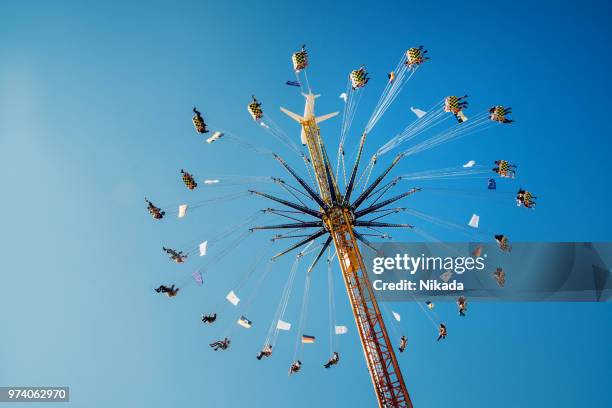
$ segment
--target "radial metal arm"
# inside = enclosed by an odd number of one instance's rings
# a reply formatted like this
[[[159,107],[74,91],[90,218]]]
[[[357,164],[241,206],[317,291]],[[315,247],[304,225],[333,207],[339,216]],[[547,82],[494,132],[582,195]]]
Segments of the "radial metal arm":
[[[403,157],[402,155],[398,155],[384,172],[365,190],[363,192],[355,201],[352,205],[356,210],[369,196],[372,192],[393,168],[399,161]]]
[[[320,211],[313,210],[307,207],[278,198],[265,193],[260,192],[253,190],[249,190],[250,193],[258,195],[269,199],[284,205],[302,212],[317,218],[321,219],[323,215]]]
[[[322,229],[298,242],[293,245],[282,252],[279,253],[273,256],[273,260],[282,256],[318,238],[328,232],[327,231],[326,229],[322,228]]]

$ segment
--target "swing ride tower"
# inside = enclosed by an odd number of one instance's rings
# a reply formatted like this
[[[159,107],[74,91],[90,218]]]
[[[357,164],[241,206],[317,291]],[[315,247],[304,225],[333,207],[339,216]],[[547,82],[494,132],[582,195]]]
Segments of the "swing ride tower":
[[[300,116],[281,107],[281,111],[300,123],[302,132],[302,143],[307,146],[319,193],[320,216],[323,227],[320,236],[329,233],[324,249],[333,241],[370,375],[380,407],[413,407],[409,395],[371,284],[369,280],[357,241],[358,234],[353,227],[357,225],[367,226],[368,221],[356,221],[366,211],[375,211],[372,206],[357,212],[356,208],[368,198],[376,187],[402,156],[397,157],[388,169],[369,186],[363,192],[354,202],[350,203],[351,194],[355,185],[355,179],[367,133],[362,135],[356,161],[345,193],[341,194],[331,168],[318,125],[322,121],[336,115],[335,113],[316,118],[314,114],[315,95],[310,93],[303,96],[306,98],[304,116]],[[396,199],[391,199],[383,202],[374,207],[380,208]],[[408,226],[403,224],[387,224],[378,226]],[[417,191],[414,189],[400,196],[403,197]],[[287,168],[286,163],[279,160]]]

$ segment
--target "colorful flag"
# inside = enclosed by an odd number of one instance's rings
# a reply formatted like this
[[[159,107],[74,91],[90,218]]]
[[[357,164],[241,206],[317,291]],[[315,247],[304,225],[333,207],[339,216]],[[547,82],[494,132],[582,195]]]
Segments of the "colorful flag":
[[[243,327],[245,328],[249,328],[252,326],[252,322],[244,316],[241,316],[237,323],[238,324]]]
[[[192,275],[194,279],[198,286],[200,286],[203,284],[203,280],[201,272],[197,271],[195,273],[194,271]]]
[[[311,344],[315,342],[315,336],[306,335],[302,335],[302,343],[309,344]]]

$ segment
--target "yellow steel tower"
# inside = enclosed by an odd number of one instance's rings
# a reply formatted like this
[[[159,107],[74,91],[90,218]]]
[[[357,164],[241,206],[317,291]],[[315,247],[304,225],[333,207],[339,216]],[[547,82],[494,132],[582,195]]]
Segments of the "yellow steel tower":
[[[354,210],[369,196],[372,191],[397,162],[401,157],[396,158],[388,169],[351,205],[350,195],[354,186],[356,173],[366,137],[365,132],[361,138],[357,160],[345,195],[340,194],[334,175],[330,168],[329,162],[318,125],[322,121],[336,115],[338,112],[317,118],[314,114],[315,95],[311,93],[304,95],[306,99],[304,117],[282,108],[280,109],[289,116],[300,123],[302,130],[302,143],[307,146],[322,202],[321,211],[322,224],[335,246],[340,266],[371,378],[380,407],[413,407],[406,387],[376,299],[365,268],[356,238],[357,233],[354,229],[359,213]],[[412,190],[402,195],[403,197],[416,191]],[[381,226],[399,226],[387,224]],[[388,200],[380,204],[394,201]]]

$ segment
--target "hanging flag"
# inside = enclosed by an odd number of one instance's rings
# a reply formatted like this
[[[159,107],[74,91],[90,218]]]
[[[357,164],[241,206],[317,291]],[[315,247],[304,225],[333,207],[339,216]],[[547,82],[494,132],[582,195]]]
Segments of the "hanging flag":
[[[482,253],[482,246],[477,246],[473,252],[472,251],[472,256],[476,257],[480,257]]]
[[[339,96],[346,104],[348,97],[346,93],[342,93]]]
[[[280,330],[289,331],[291,328],[291,324],[287,322],[280,320],[278,320],[277,325],[277,329]]]
[[[207,241],[203,241],[199,246],[199,250],[200,256],[205,256],[207,252]]]
[[[215,131],[211,137],[207,138],[207,143],[213,143],[225,135],[223,133],[219,131]]]
[[[425,303],[430,310],[434,309],[435,306],[433,302],[429,301],[426,301]]]
[[[411,107],[410,109],[419,119],[426,115],[428,113],[425,111],[421,110],[417,108]]]
[[[227,300],[235,306],[237,306],[240,301],[240,300],[233,290],[231,291],[230,291],[226,297]]]
[[[440,277],[444,282],[448,282],[452,276],[453,274],[453,272],[449,270],[441,274]]]
[[[192,275],[198,286],[200,286],[203,284],[203,280],[201,272],[197,271],[195,273],[194,271]]]
[[[468,117],[462,112],[464,111],[459,111],[457,114],[457,116],[459,123],[463,123],[467,121],[468,119]]]
[[[477,163],[473,160],[469,160],[468,162],[461,166],[464,168],[470,168],[472,167]]]
[[[299,87],[301,86],[300,82],[296,81],[294,81],[288,80],[287,82],[286,80],[286,85],[292,86]]]
[[[252,326],[252,322],[244,316],[241,316],[237,323],[238,324],[243,327],[245,328],[249,328]]]
[[[495,180],[491,178],[491,179],[488,180],[488,189],[491,190],[495,190],[496,188],[496,184]]]
[[[335,326],[335,334],[339,335],[344,334],[345,334],[349,331],[348,330],[347,326]]]
[[[216,179],[210,179],[208,180],[204,180],[204,184],[210,185],[211,184],[216,184],[220,182],[220,180]]]
[[[311,344],[315,342],[315,336],[306,335],[302,335],[302,343],[309,344]]]
[[[399,322],[401,321],[401,318],[400,314],[394,311],[392,311],[392,313],[395,319]]]
[[[178,214],[178,218],[182,218],[185,217],[188,207],[188,205],[184,204],[183,205],[179,205]]]
[[[477,214],[473,214],[468,224],[468,226],[472,227],[473,228],[478,228],[479,224],[479,217]]]

